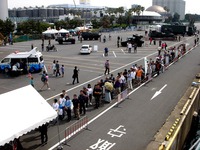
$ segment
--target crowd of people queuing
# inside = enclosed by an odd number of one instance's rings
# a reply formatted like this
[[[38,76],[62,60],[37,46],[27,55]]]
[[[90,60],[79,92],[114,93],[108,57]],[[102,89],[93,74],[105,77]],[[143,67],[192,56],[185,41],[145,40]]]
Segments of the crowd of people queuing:
[[[104,71],[105,78],[100,80],[93,86],[89,83],[86,88],[85,86],[81,89],[79,94],[74,94],[71,99],[63,89],[62,93],[59,99],[55,99],[53,104],[53,108],[58,112],[59,120],[63,120],[66,114],[68,122],[72,119],[72,113],[75,119],[80,119],[80,115],[85,115],[88,108],[92,106],[97,109],[99,108],[102,102],[110,102],[105,95],[106,93],[110,94],[111,99],[114,99],[115,97],[126,89],[133,90],[133,88],[141,84],[143,81],[150,80],[155,76],[157,76],[164,71],[167,66],[174,61],[175,61],[182,55],[186,52],[186,48],[185,44],[182,44],[177,47],[172,47],[168,48],[166,43],[161,43],[161,47],[158,47],[158,53],[156,59],[148,59],[147,65],[146,72],[144,66],[135,64],[130,68],[118,73],[117,73],[116,77],[114,74],[110,74],[110,67],[109,60],[106,60],[105,65],[105,73]],[[77,68],[75,66],[75,71]]]

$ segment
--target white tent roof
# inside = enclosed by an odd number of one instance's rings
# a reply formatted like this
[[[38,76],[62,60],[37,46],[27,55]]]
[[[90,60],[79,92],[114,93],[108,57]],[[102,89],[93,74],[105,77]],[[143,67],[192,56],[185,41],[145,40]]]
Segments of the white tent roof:
[[[58,30],[54,29],[51,29],[47,30],[41,33],[46,34],[54,34],[58,33]]]
[[[69,31],[65,29],[61,29],[57,32],[60,33],[69,33]]]
[[[54,110],[38,92],[30,85],[24,87],[5,93],[0,95],[0,104],[1,102],[0,117],[1,122],[0,129],[0,146],[13,140],[40,126],[45,123],[50,121],[56,118],[57,114]]]

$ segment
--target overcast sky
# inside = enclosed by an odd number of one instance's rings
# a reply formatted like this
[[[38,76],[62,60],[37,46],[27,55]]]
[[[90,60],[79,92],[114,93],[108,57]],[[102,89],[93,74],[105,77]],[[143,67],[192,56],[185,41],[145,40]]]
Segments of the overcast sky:
[[[90,4],[93,6],[105,6],[116,7],[125,6],[129,9],[132,4],[139,4],[147,8],[152,5],[152,0],[90,0]],[[73,4],[73,0],[8,0],[8,7],[11,8],[15,8],[13,7],[19,8],[17,7],[22,7],[27,6],[25,7],[33,6],[31,7],[38,6],[43,6],[41,5],[47,6],[53,4]],[[200,0],[185,0],[186,2],[186,13],[195,13],[200,14]],[[75,0],[75,1],[77,5],[79,4],[79,0]]]

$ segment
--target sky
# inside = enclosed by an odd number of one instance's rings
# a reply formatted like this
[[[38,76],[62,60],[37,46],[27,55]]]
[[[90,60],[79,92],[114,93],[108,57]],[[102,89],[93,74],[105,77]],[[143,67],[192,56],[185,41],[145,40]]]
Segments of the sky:
[[[125,6],[128,8],[130,8],[132,4],[138,4],[143,6],[146,8],[150,7],[152,4],[152,0],[90,0],[90,4],[93,6],[105,6],[116,7]],[[73,4],[73,0],[8,0],[8,7],[11,8],[15,8],[13,7],[19,8],[17,7],[22,7],[27,6],[25,7],[33,6],[31,7],[39,6],[43,6],[41,5],[47,6],[53,4]],[[193,13],[200,14],[200,10],[199,8],[200,4],[200,0],[185,0],[186,2],[186,13],[190,13],[195,14]],[[76,5],[80,4],[79,3],[79,0],[75,0]]]

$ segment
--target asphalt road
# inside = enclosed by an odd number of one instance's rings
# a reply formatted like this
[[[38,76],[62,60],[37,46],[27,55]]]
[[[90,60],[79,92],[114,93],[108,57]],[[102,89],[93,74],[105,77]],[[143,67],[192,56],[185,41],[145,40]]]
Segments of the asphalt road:
[[[60,64],[65,64],[65,78],[57,78],[53,77],[50,70],[48,70],[50,78],[50,84],[51,90],[46,90],[39,93],[52,104],[52,98],[58,98],[58,96],[63,89],[66,89],[69,96],[71,96],[75,93],[79,93],[78,91],[89,82],[93,85],[99,80],[105,78],[103,75],[104,69],[103,65],[106,59],[109,59],[111,63],[111,72],[115,75],[119,72],[129,68],[135,63],[143,65],[143,57],[152,58],[156,57],[158,45],[149,45],[138,49],[137,55],[133,53],[129,54],[124,48],[116,48],[116,42],[117,36],[120,35],[124,39],[132,34],[132,32],[124,32],[120,33],[112,33],[112,40],[105,43],[102,43],[98,41],[83,41],[83,43],[78,43],[74,45],[59,45],[53,42],[59,50],[58,52],[43,52],[45,64],[49,69],[54,59],[59,60]],[[90,134],[86,136],[87,141],[81,140],[81,144],[83,144],[80,149],[89,149],[90,146],[98,141],[98,138],[102,138],[106,140],[106,136],[109,129],[113,128],[114,129],[123,123],[123,124],[127,131],[126,135],[130,135],[134,138],[126,137],[124,134],[121,138],[120,141],[127,144],[124,139],[128,141],[131,140],[130,146],[133,142],[133,140],[137,141],[139,147],[143,144],[143,148],[150,140],[141,135],[144,135],[153,139],[152,135],[155,131],[152,129],[158,130],[161,125],[171,111],[170,109],[165,109],[161,107],[166,105],[158,103],[160,107],[155,107],[155,108],[151,105],[147,105],[146,102],[149,104],[153,104],[157,102],[157,97],[151,101],[146,99],[151,99],[155,91],[162,87],[167,83],[163,83],[160,85],[153,85],[156,87],[147,87],[155,83],[154,81],[131,95],[131,100],[121,104],[119,108],[114,108],[89,126],[91,132],[83,132],[70,142],[72,146],[70,148],[78,150],[74,145],[78,145],[75,140],[82,138],[82,134]],[[49,128],[49,141],[47,145],[43,147],[39,147],[40,140],[38,132],[32,132],[22,137],[22,143],[25,148],[30,149],[47,149],[58,142],[57,131],[57,127],[54,126]],[[2,73],[0,76],[0,94],[29,84],[29,81],[26,75],[13,78],[8,77]],[[4,47],[0,47],[0,58],[2,58],[8,54],[16,50],[26,51],[30,49],[32,43],[40,49],[41,40],[33,41],[17,43],[16,44]],[[82,44],[89,44],[93,46],[98,44],[99,51],[92,53],[89,55],[80,55],[79,51]],[[71,85],[72,80],[71,77],[74,66],[78,66],[80,70],[80,84]],[[91,110],[87,112],[89,119],[91,119],[111,105],[105,105],[98,110]],[[39,89],[42,85],[40,80],[41,74],[37,73],[33,74],[36,89]],[[160,116],[159,120],[155,119],[155,124],[139,119],[152,118],[156,113]],[[188,47],[192,47],[193,42],[192,37],[187,37],[181,41],[187,43]],[[68,126],[74,122],[73,120],[69,123],[62,122],[59,128],[61,132]],[[171,83],[182,82],[186,80],[186,79],[176,80],[171,80],[177,75],[173,72],[173,74],[169,80]],[[109,57],[103,57],[103,50],[106,45],[109,49]],[[155,79],[157,83],[168,80],[165,79],[158,81],[160,78],[165,76],[173,67],[170,68],[170,69],[159,77]],[[174,97],[180,97],[184,90],[180,90],[180,94],[175,87],[175,92]],[[180,43],[169,41],[167,41],[168,47]],[[174,66],[185,61],[193,52],[176,64]],[[160,108],[161,111],[164,110],[163,115],[155,111],[156,109]],[[145,132],[143,125],[152,124],[152,127],[147,127]],[[192,79],[195,74],[194,71],[190,71],[193,75],[188,76]],[[115,147],[117,147],[122,144],[116,141]],[[130,129],[127,127],[133,127],[134,129],[129,133]],[[173,108],[176,103],[171,103],[171,108]],[[152,111],[154,115],[152,115],[147,111]],[[164,91],[169,87],[172,89],[168,84]],[[177,71],[178,74],[181,67],[180,66]],[[186,64],[187,68],[191,66]],[[61,140],[64,136],[62,133]],[[180,79],[180,75],[176,78]],[[190,82],[188,80],[187,87]],[[199,56],[198,53],[194,56]],[[151,135],[149,131],[153,132]],[[193,59],[192,60],[189,64],[192,63]],[[183,85],[179,88],[183,88]],[[124,114],[120,113],[124,111]],[[150,114],[149,118],[147,114]],[[108,142],[114,142],[113,140]],[[179,99],[173,100],[178,101]],[[187,88],[185,84],[185,89]],[[175,85],[171,86],[176,87]],[[160,123],[161,118],[162,122]],[[166,97],[168,97],[168,93]],[[142,98],[142,100],[138,99]]]

